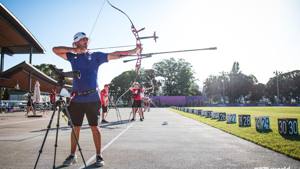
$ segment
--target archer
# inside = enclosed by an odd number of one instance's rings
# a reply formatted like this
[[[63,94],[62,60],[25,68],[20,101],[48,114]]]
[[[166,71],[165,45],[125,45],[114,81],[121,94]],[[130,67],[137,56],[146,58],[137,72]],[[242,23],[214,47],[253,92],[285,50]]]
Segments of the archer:
[[[69,108],[70,113],[70,117],[74,124],[74,130],[71,134],[71,152],[70,154],[63,163],[64,166],[68,166],[71,165],[77,161],[77,158],[75,154],[77,146],[75,138],[77,137],[79,139],[80,130],[83,120],[85,114],[92,131],[96,152],[96,166],[104,166],[104,161],[101,152],[101,133],[98,127],[98,111],[100,106],[99,104],[100,100],[98,92],[98,85],[97,81],[98,73],[98,69],[100,65],[114,59],[119,59],[125,56],[134,54],[138,53],[142,50],[140,46],[134,49],[126,51],[118,51],[110,53],[94,52],[88,52],[88,42],[89,40],[85,33],[79,32],[74,35],[73,42],[73,47],[66,47],[62,46],[54,47],[53,50],[54,53],[64,59],[70,61],[73,71],[80,71],[81,75],[80,79],[74,78],[73,81],[73,86],[72,90],[74,95],[71,101]],[[72,136],[75,133],[76,137]]]
[[[132,87],[129,88],[129,89],[132,93],[132,97],[133,101],[132,108],[133,117],[132,117],[131,121],[135,121],[135,117],[137,112],[138,112],[140,117],[140,121],[143,121],[144,119],[144,112],[142,106],[142,101],[144,96],[144,92],[148,90],[152,89],[152,87],[148,88],[143,88],[138,82],[134,82]]]

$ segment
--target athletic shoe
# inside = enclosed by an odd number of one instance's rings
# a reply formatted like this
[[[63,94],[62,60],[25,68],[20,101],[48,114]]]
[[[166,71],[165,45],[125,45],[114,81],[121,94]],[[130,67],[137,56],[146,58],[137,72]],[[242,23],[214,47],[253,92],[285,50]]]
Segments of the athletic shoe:
[[[109,123],[109,122],[103,119],[101,122],[102,124]]]
[[[69,155],[65,160],[63,163],[63,166],[69,166],[73,164],[77,163],[77,156],[75,155]]]
[[[96,157],[96,161],[95,165],[98,167],[100,167],[104,166],[104,161],[102,157],[103,156],[97,155]]]

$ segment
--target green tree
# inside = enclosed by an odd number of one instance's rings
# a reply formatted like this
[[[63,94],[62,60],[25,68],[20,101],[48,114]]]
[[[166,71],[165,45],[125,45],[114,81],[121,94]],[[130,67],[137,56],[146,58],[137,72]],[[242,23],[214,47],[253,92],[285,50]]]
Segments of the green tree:
[[[53,70],[54,69],[58,69],[55,65],[51,64],[42,64],[38,65],[34,65],[34,67],[38,69],[48,76],[56,80],[58,80],[58,76],[57,75]],[[66,84],[72,85],[72,78],[65,78]]]
[[[254,85],[258,83],[257,78],[253,75],[247,75],[243,74],[240,70],[239,63],[235,61],[232,67],[231,72],[227,73],[225,72],[221,72],[221,74],[216,76],[210,76],[205,80],[204,85],[204,91],[206,96],[207,96],[211,103],[225,102],[223,101],[226,97],[230,103],[239,103],[241,100],[241,98],[250,97],[251,91],[252,90]]]
[[[266,92],[268,97],[271,101],[275,103],[276,102],[275,97],[276,95],[277,97],[277,81],[278,79],[279,99],[281,103],[291,103],[292,101],[293,100],[300,101],[300,70],[294,70],[294,71],[283,73],[281,73],[277,76],[271,77],[267,83],[266,86]]]
[[[135,79],[136,77],[136,72],[133,70],[129,70],[131,71],[126,71],[121,74],[113,79],[111,82],[110,87],[110,92],[113,97],[114,97],[115,101],[123,94],[127,91],[125,95],[121,98],[124,103],[127,104],[131,99],[131,93],[126,90],[128,90]],[[153,88],[146,92],[147,95],[156,95],[156,91],[157,92],[159,87],[159,83],[155,80],[155,75],[154,70],[150,69],[141,69],[138,77],[136,80],[138,82],[145,88]]]
[[[182,59],[174,60],[176,59],[172,58],[170,59],[164,59],[163,61],[153,64],[153,68],[157,77],[163,79],[161,83],[163,84],[162,87],[162,93],[163,95],[174,96],[178,95],[183,96],[195,95],[199,94],[199,87],[195,84],[196,79],[195,79],[191,64]]]
[[[257,102],[262,98],[265,96],[266,96],[266,85],[261,83],[260,83],[253,85],[253,86],[251,90],[250,98],[249,98],[252,103],[256,103]]]
[[[235,103],[239,102],[241,98],[246,96],[250,94],[251,89],[252,89],[254,84],[257,82],[255,77],[252,75],[249,76],[242,73],[241,72],[237,73],[232,73],[232,71],[229,75],[229,89],[227,95],[228,93],[229,102],[231,103]]]
[[[41,64],[39,65],[34,65],[34,67],[38,69],[47,75],[54,79],[57,79],[56,75],[53,70],[52,68],[57,68],[55,65],[51,64]]]
[[[231,72],[232,74],[236,74],[240,73],[240,71],[239,62],[234,62],[232,68]]]
[[[133,70],[129,70],[131,71],[126,71],[121,74],[113,79],[112,80],[110,84],[110,92],[113,97],[114,97],[115,101],[130,88],[131,84],[134,80],[136,76],[136,72]],[[123,97],[122,95],[122,100],[126,102],[125,104],[131,100],[131,96],[129,92],[127,92]]]
[[[212,103],[224,102],[227,95],[228,95],[229,89],[228,91],[229,82],[229,78],[228,73],[224,72],[221,72],[221,75],[216,76],[212,75],[209,76],[204,82],[204,86],[203,91],[208,98],[211,104]]]
[[[198,84],[194,83],[192,83],[189,90],[191,95],[194,96],[201,96],[202,94],[202,92],[201,92]]]
[[[157,95],[157,93],[161,84],[156,80],[155,71],[152,69],[142,69],[140,75],[139,80],[140,78],[141,85],[145,88],[152,88],[147,91],[146,92],[147,95],[155,95],[153,96]]]

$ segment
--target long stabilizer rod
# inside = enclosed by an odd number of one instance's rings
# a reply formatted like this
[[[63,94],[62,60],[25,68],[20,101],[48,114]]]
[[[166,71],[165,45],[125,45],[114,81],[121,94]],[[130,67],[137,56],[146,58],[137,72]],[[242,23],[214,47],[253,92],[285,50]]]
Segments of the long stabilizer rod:
[[[192,49],[182,50],[171,51],[157,52],[151,53],[141,54],[142,58],[142,59],[144,58],[148,58],[153,56],[151,55],[157,55],[164,54],[175,53],[190,52],[194,51],[209,50],[217,50],[217,47],[211,47],[209,48]],[[124,62],[124,63],[136,60],[136,57],[135,59],[130,59],[122,61]],[[132,56],[137,56],[135,55],[129,55]]]

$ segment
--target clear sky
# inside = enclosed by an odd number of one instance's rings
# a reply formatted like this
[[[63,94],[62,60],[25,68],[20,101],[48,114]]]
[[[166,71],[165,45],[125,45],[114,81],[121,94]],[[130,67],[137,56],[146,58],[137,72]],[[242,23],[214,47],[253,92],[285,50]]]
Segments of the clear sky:
[[[136,26],[140,28],[147,28],[140,35],[148,35],[156,31],[159,37],[157,44],[150,40],[143,41],[144,53],[151,52],[209,47],[218,46],[218,51],[206,51],[164,55],[158,55],[142,61],[142,67],[151,68],[152,64],[168,57],[183,58],[192,64],[201,87],[203,82],[211,74],[215,75],[223,71],[230,71],[233,62],[238,61],[243,73],[255,75],[260,82],[266,83],[276,70],[283,72],[300,69],[300,0],[294,0],[165,0],[110,0],[113,4],[126,12],[131,18]],[[0,0],[32,33],[46,49],[46,54],[33,56],[33,64],[50,63],[67,71],[71,70],[70,64],[66,61],[55,56],[52,52],[52,47],[60,45],[71,46],[72,38],[76,32],[83,31],[89,34],[104,0]],[[135,44],[135,40],[130,30],[130,23],[125,17],[106,3],[101,13],[91,37],[90,48]],[[125,64],[120,60],[101,65],[98,78],[100,84],[109,83],[111,79],[127,70],[134,69],[134,62]],[[28,55],[16,55],[12,57],[5,56],[5,70],[24,60],[28,60]],[[113,52],[113,48],[102,52]]]

